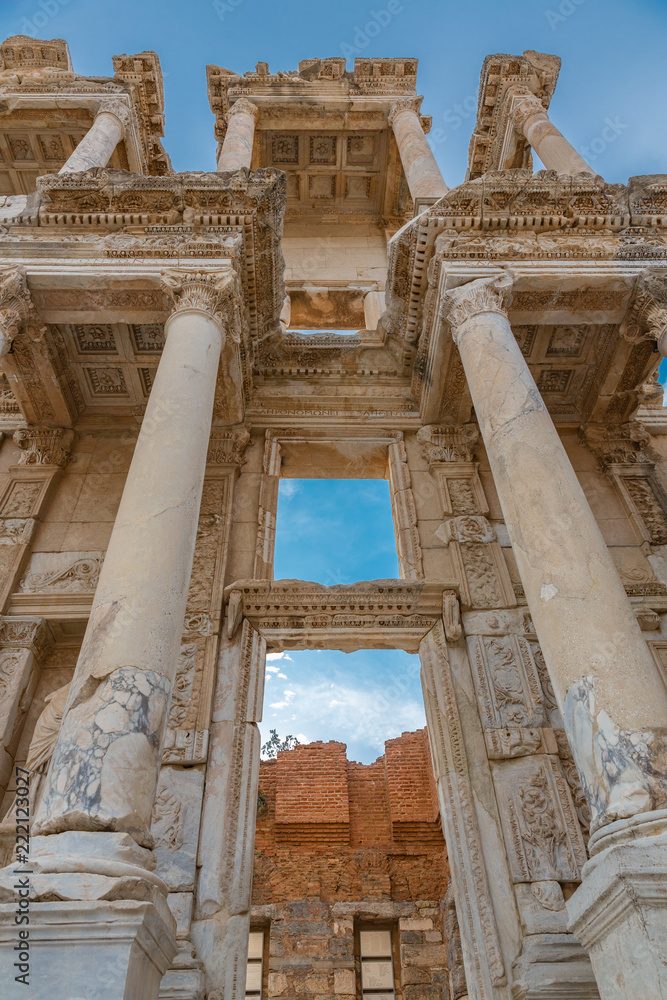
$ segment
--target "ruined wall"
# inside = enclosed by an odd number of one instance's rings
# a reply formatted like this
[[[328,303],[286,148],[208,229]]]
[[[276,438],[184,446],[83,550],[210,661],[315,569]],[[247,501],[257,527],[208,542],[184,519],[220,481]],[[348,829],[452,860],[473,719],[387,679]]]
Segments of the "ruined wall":
[[[278,755],[277,761],[263,761],[260,766],[260,796],[256,832],[252,925],[270,934],[269,961],[266,976],[269,996],[351,997],[360,995],[358,928],[379,927],[392,930],[396,996],[404,1000],[435,1000],[449,996],[444,926],[448,869],[425,729],[386,742],[386,754],[370,765],[347,761],[344,743],[312,743]]]

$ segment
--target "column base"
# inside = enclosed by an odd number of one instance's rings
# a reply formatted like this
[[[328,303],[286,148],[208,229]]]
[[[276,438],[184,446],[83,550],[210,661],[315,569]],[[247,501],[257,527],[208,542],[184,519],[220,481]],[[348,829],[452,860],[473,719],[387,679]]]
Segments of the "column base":
[[[599,1000],[600,996],[589,958],[572,935],[564,933],[531,934],[524,938],[522,953],[513,966],[513,997],[517,1000]]]
[[[19,1000],[28,996],[33,1000],[157,1000],[161,980],[176,950],[171,930],[152,903],[133,900],[103,901],[90,901],[33,903],[30,909],[28,988],[12,974],[20,975],[23,970],[13,968],[19,929],[14,922],[15,904],[0,904],[0,951],[3,956],[3,1000]]]
[[[588,951],[603,1000],[667,1000],[667,841],[667,810],[616,822],[596,832],[589,845],[592,858],[583,868],[583,882],[567,903],[571,931]]]
[[[156,866],[154,856],[125,834],[70,831],[48,837],[34,837],[30,858],[0,871],[0,963],[3,1000],[18,1000],[24,996],[34,1000],[157,1000],[162,979],[176,952],[176,922],[168,906],[166,885],[148,868]]]

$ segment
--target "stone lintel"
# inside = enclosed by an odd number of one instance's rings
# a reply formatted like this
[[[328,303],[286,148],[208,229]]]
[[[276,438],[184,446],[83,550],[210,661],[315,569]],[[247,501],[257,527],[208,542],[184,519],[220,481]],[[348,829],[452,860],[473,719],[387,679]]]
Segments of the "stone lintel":
[[[328,587],[320,584],[300,581],[239,580],[226,588],[228,634],[233,635],[244,616],[266,638],[270,648],[286,649],[317,648],[349,651],[365,648],[402,648],[409,652],[417,652],[421,640],[443,615],[444,591],[458,596],[458,582],[383,580]]]

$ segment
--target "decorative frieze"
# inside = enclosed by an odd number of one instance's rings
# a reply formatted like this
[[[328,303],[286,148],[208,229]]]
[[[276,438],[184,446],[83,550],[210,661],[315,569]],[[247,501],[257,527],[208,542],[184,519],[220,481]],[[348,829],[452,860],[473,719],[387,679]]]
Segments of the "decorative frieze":
[[[479,711],[485,728],[495,729],[543,727],[546,723],[543,696],[538,671],[528,642],[525,637],[517,635],[499,636],[473,636],[468,639]]]

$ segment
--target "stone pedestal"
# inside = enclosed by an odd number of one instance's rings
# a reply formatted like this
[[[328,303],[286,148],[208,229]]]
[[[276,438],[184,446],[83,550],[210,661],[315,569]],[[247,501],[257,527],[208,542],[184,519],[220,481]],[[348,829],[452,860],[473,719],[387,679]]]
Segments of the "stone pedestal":
[[[418,112],[419,99],[406,98],[395,103],[388,117],[395,135],[409,190],[417,210],[420,206],[420,202],[427,205],[444,196],[449,190],[441,174],[425,135]]]
[[[542,102],[532,94],[518,96],[512,111],[512,117],[516,130],[523,135],[548,169],[571,175],[582,172],[595,175],[593,170],[550,120]]]
[[[8,968],[3,965],[2,992],[4,1000],[87,1000],[126,1000],[157,996],[161,979],[171,960],[175,949],[167,926],[151,902],[135,900],[110,901],[45,902],[32,906],[30,925],[28,987],[16,979],[23,967]],[[9,967],[11,952],[22,943],[18,937],[19,928],[13,924],[14,905],[0,903],[0,946]]]
[[[255,125],[258,115],[258,107],[246,99],[242,98],[233,104],[227,115],[227,131],[218,156],[217,167],[218,172],[239,170],[244,167],[250,169],[251,164]]]
[[[124,136],[125,128],[130,124],[130,113],[126,105],[117,101],[108,101],[103,104],[98,111],[93,124],[59,172],[65,174],[84,171],[93,167],[103,167],[107,165],[116,147]]]
[[[582,883],[568,903],[571,930],[588,951],[603,1000],[663,1000],[667,995],[667,809],[610,825],[591,838],[590,847],[592,858],[584,868]]]

